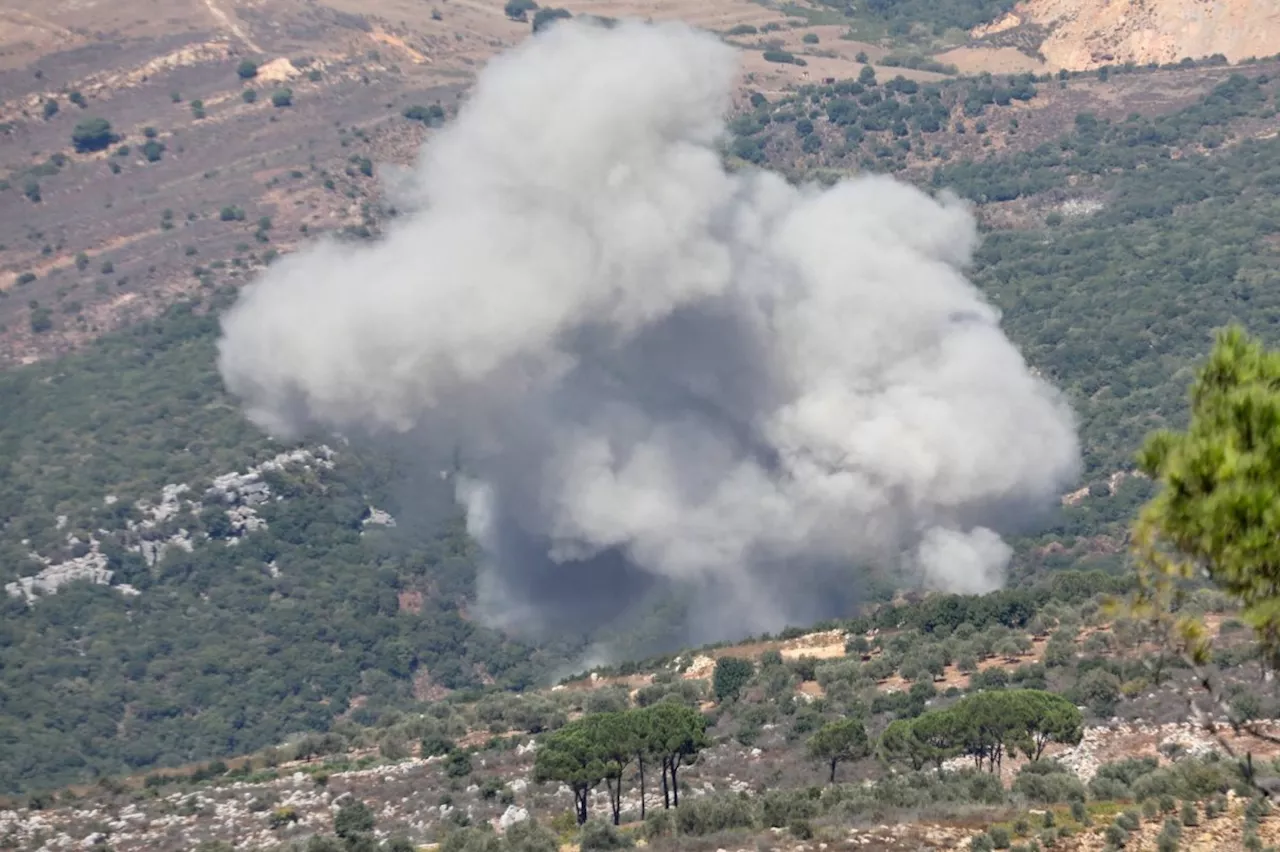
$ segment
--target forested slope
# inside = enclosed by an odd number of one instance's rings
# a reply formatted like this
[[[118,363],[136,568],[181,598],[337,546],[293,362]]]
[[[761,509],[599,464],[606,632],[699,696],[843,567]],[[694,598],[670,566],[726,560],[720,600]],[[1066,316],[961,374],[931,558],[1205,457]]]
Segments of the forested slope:
[[[274,497],[255,508],[265,527],[232,529],[202,502],[216,477],[259,466],[292,447],[274,445],[248,424],[223,390],[213,365],[218,298],[96,342],[77,355],[0,374],[0,584],[37,575],[48,566],[102,554],[111,584],[71,583],[29,605],[21,595],[0,594],[0,779],[9,791],[256,749],[303,730],[327,730],[341,716],[372,723],[381,712],[448,689],[519,688],[539,681],[582,649],[583,636],[535,651],[467,621],[476,553],[455,519],[423,531],[370,523],[375,508],[397,510],[394,458],[334,442],[334,467],[293,465],[261,475]],[[1054,81],[962,81],[935,96],[913,85],[872,82],[818,87],[772,104],[762,97],[735,123],[734,154],[819,175],[861,163],[976,199],[988,227],[973,276],[1004,313],[1006,328],[1034,366],[1068,391],[1080,418],[1092,494],[1049,520],[1049,533],[1023,542],[1017,558],[1023,576],[1080,563],[1116,566],[1119,556],[1073,544],[1120,528],[1145,492],[1131,480],[1112,494],[1107,477],[1128,465],[1145,431],[1183,418],[1189,369],[1207,348],[1211,329],[1235,318],[1270,341],[1280,310],[1275,268],[1280,142],[1273,134],[1277,87],[1262,70],[1242,68],[1237,76],[1219,76],[1199,103],[1169,113],[1110,120],[1082,111],[1054,141],[1028,146],[991,144],[966,155],[981,120],[1008,131],[1008,109]],[[835,138],[858,148],[837,160],[819,161]],[[165,504],[165,484],[190,488]],[[642,628],[661,635],[660,614]]]

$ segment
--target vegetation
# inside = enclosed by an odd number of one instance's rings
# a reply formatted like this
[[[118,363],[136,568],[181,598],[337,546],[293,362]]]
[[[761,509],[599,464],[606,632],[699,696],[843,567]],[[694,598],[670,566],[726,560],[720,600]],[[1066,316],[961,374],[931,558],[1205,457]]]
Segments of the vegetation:
[[[103,150],[112,144],[116,139],[108,120],[98,117],[84,119],[77,123],[72,133],[72,141],[76,150],[83,153]]]
[[[549,26],[557,20],[573,17],[568,10],[562,8],[546,7],[537,9],[532,20],[532,30],[536,33]]]
[[[830,768],[829,782],[834,784],[836,780],[836,771],[839,763],[861,759],[869,754],[867,734],[862,722],[854,718],[847,718],[829,723],[822,728],[809,740],[808,749],[811,757],[826,762]]]
[[[651,766],[656,762],[660,769],[664,808],[679,807],[678,771],[682,764],[693,760],[706,743],[706,720],[699,712],[677,702],[661,702],[650,707],[593,714],[566,725],[543,739],[537,754],[534,777],[541,781],[558,781],[569,786],[575,796],[575,812],[579,826],[588,821],[588,796],[602,781],[608,786],[614,826],[620,821],[623,776],[634,762],[639,770],[642,812],[644,808],[646,762]]]

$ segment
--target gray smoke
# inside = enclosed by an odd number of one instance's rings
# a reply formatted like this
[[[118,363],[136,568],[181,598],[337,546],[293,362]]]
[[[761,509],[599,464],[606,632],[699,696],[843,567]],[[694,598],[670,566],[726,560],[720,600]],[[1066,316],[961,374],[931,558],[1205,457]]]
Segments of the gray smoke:
[[[1000,586],[1011,551],[996,535],[1052,501],[1079,472],[1073,418],[1059,394],[1035,376],[999,328],[999,315],[962,275],[978,237],[967,205],[879,176],[857,177],[829,188],[793,186],[767,171],[726,173],[717,149],[736,74],[735,52],[713,37],[682,25],[623,23],[611,29],[570,22],[553,27],[487,65],[458,119],[428,142],[412,175],[397,180],[397,198],[414,208],[372,246],[322,242],[277,262],[225,317],[219,369],[254,421],[279,436],[319,427],[408,434],[465,459],[456,494],[487,557],[477,606],[493,623],[513,630],[589,629],[622,617],[657,589],[679,587],[699,603],[699,638],[714,638],[832,614],[855,600],[869,568],[890,568],[902,582],[973,593]]]

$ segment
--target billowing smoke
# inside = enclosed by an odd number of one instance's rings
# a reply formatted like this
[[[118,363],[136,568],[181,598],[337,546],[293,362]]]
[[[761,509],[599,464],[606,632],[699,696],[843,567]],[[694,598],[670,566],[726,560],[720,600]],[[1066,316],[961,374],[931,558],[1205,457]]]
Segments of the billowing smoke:
[[[696,638],[716,638],[834,614],[857,598],[869,568],[887,569],[902,582],[973,593],[999,587],[1011,552],[998,535],[1051,501],[1079,472],[1072,416],[1058,393],[1035,376],[999,328],[999,315],[962,275],[978,236],[966,204],[878,176],[857,177],[829,188],[793,186],[769,172],[726,172],[717,148],[736,75],[734,51],[711,36],[677,24],[600,27],[572,22],[555,26],[488,64],[455,122],[431,139],[396,195],[412,207],[372,246],[323,242],[281,260],[247,290],[224,321],[221,374],[256,423],[280,436],[317,428],[406,434],[463,459],[456,494],[486,555],[477,608],[494,623],[513,630],[590,629],[622,617],[658,589],[678,588],[696,610]]]

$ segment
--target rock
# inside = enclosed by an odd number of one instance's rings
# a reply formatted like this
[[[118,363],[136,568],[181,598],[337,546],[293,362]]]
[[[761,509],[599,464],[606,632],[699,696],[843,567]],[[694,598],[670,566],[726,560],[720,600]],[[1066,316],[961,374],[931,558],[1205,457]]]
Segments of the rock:
[[[498,823],[501,830],[505,832],[512,826],[525,821],[529,818],[529,812],[525,809],[511,804],[499,818]]]

